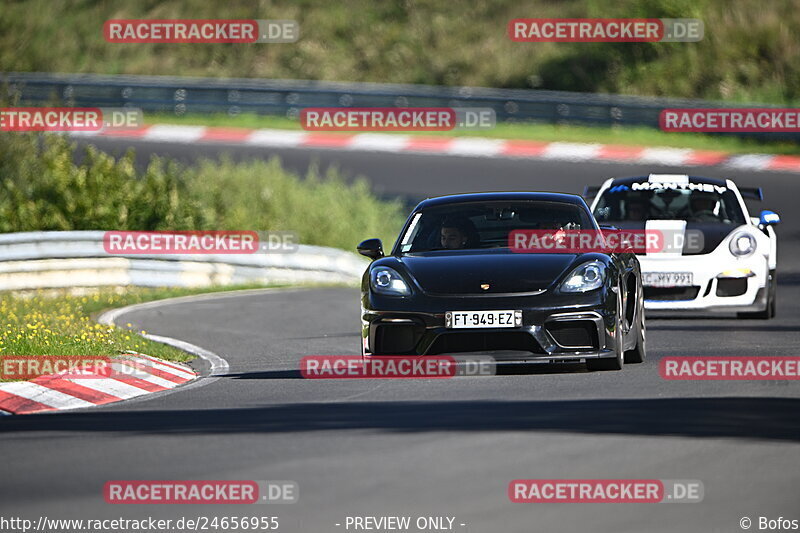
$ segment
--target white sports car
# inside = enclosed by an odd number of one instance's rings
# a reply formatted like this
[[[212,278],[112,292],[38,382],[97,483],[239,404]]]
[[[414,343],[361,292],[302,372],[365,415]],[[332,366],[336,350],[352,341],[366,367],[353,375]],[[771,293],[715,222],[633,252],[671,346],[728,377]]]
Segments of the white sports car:
[[[662,248],[639,254],[644,286],[645,308],[653,310],[691,310],[736,312],[740,318],[771,318],[775,316],[776,302],[776,259],[777,239],[773,226],[781,221],[773,211],[762,211],[759,218],[750,218],[744,198],[762,200],[761,188],[738,188],[732,181],[683,175],[651,175],[651,176],[609,179],[599,188],[587,187],[584,197],[594,197],[590,207],[599,224],[612,225],[622,230],[658,231],[668,243]]]

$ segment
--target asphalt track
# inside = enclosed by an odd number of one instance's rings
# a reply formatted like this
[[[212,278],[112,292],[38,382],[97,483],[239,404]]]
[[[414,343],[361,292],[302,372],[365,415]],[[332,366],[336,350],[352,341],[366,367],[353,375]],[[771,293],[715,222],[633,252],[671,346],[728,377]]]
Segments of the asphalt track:
[[[454,516],[455,531],[478,532],[677,531],[740,532],[739,519],[748,515],[758,531],[758,517],[800,519],[800,446],[800,390],[796,382],[676,382],[659,378],[658,359],[676,355],[800,355],[800,221],[796,207],[800,175],[769,172],[754,174],[711,167],[701,173],[765,188],[764,207],[780,212],[778,318],[770,321],[738,320],[727,316],[648,319],[648,362],[614,373],[588,373],[579,366],[541,367],[526,373],[446,380],[302,380],[297,372],[300,357],[315,354],[357,354],[358,291],[342,288],[268,291],[188,301],[132,312],[120,319],[153,333],[182,339],[222,355],[231,365],[228,374],[212,383],[137,402],[71,413],[0,418],[0,455],[3,459],[0,499],[1,516],[68,518],[278,515],[283,532],[343,531],[346,516]],[[382,194],[416,200],[426,196],[466,191],[519,189],[576,192],[609,176],[659,172],[692,173],[691,169],[632,165],[252,148],[97,140],[101,148],[120,150],[133,143],[143,157],[150,153],[170,154],[188,162],[227,151],[237,158],[280,156],[291,169],[304,170],[313,159],[323,167],[334,164],[349,175],[366,175]],[[216,479],[295,480],[300,488],[299,502],[291,505],[225,506],[122,506],[103,503],[102,484],[113,479]],[[507,498],[508,482],[520,478],[698,479],[705,485],[704,502],[691,504],[513,504]]]

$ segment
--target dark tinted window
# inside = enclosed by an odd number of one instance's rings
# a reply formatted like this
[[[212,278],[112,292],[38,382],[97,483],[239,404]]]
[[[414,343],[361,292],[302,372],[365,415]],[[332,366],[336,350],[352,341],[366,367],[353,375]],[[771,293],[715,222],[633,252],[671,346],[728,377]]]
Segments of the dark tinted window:
[[[595,229],[594,223],[588,212],[579,205],[557,202],[539,201],[515,202],[463,203],[430,208],[416,214],[407,230],[400,240],[399,252],[411,252],[448,249],[470,249],[508,247],[508,234],[513,230],[527,229],[531,230],[582,229]]]
[[[745,223],[745,218],[735,193],[726,187],[717,185],[705,184],[661,184],[644,181],[635,183],[613,186],[604,192],[594,210],[595,218],[601,223],[629,222],[665,219],[685,220],[691,222],[720,223],[738,225]]]

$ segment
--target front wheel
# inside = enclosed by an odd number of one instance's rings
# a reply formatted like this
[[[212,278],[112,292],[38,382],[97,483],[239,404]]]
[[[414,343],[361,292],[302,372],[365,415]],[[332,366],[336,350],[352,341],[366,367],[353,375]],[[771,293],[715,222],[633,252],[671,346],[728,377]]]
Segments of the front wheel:
[[[589,371],[602,371],[621,370],[624,363],[624,347],[623,343],[624,339],[622,330],[623,322],[622,289],[620,284],[617,291],[617,309],[615,323],[615,352],[616,356],[613,358],[591,359],[587,359],[586,364]]]
[[[640,297],[638,303],[638,312],[639,322],[637,330],[637,342],[633,349],[625,352],[625,364],[638,364],[643,363],[646,358],[646,326],[644,312],[643,298]]]
[[[770,319],[776,317],[777,284],[777,274],[775,270],[771,270],[768,276],[767,303],[765,308],[763,311],[751,312],[743,312],[737,313],[737,318],[748,319]]]

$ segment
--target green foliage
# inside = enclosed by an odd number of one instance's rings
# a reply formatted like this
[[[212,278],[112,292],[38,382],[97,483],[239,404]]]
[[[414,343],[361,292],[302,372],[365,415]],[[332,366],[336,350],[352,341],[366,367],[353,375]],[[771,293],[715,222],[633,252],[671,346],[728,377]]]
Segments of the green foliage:
[[[323,177],[313,168],[304,179],[284,170],[278,160],[235,163],[229,160],[201,160],[196,167],[184,167],[171,161],[154,157],[143,171],[137,171],[132,150],[117,159],[90,146],[80,158],[74,147],[65,136],[6,133],[0,135],[0,232],[59,230],[284,230],[298,232],[301,243],[331,246],[351,250],[364,238],[376,236],[392,241],[403,222],[401,202],[381,200],[372,193],[363,179],[349,183],[332,169]]]
[[[330,2],[326,0],[276,0],[268,2],[229,0],[223,4],[201,0],[172,0],[137,2],[91,1],[7,0],[0,11],[0,63],[6,71],[33,71],[333,80],[531,88],[704,98],[789,104],[800,101],[800,13],[794,0],[564,0],[479,0],[459,2],[416,0]],[[290,44],[110,44],[102,38],[102,22],[112,18],[211,18],[294,19],[300,24],[301,40]],[[509,19],[550,17],[701,18],[705,24],[705,38],[697,43],[513,43],[505,33]]]
[[[380,237],[392,243],[404,220],[402,204],[398,201],[380,201],[372,194],[366,180],[358,179],[348,184],[333,167],[322,177],[313,166],[303,180],[288,178],[277,157],[267,162],[258,160],[236,163],[224,158],[220,161],[201,161],[191,187],[197,197],[209,199],[206,212],[212,226],[227,229],[255,228],[260,229],[288,229],[297,231],[302,243],[332,246],[351,250],[368,235]]]
[[[196,288],[166,288],[122,287],[79,290],[44,290],[0,293],[0,365],[3,358],[10,355],[114,356],[126,351],[135,351],[173,361],[188,361],[195,358],[184,351],[147,339],[134,329],[131,324],[116,326],[106,326],[95,323],[92,317],[103,310],[156,300],[211,292],[263,288],[255,285],[200,287]]]

